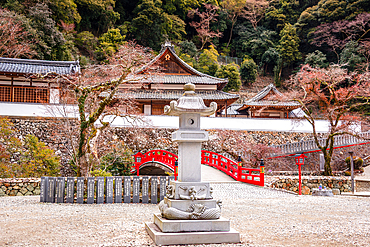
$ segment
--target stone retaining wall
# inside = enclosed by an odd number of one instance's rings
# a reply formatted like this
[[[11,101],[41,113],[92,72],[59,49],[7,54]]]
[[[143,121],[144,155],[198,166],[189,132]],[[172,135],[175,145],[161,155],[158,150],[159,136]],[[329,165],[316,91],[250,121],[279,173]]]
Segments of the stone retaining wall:
[[[370,179],[355,179],[355,182],[356,192],[370,192]]]
[[[0,177],[0,196],[22,196],[35,195],[39,195],[40,193],[40,178],[29,178],[1,179]]]
[[[55,119],[19,118],[9,118],[14,125],[18,138],[24,139],[27,134],[34,134],[50,148],[54,150],[61,158],[61,176],[74,176],[75,174],[69,163],[70,155],[69,137],[63,127],[63,123]],[[155,149],[163,149],[172,152],[177,152],[177,143],[173,143],[171,139],[171,134],[175,129],[153,129],[149,128],[145,129],[133,128],[112,128],[105,131],[99,142],[99,150],[105,150],[110,147],[112,141],[115,139],[122,141],[133,151],[141,151]],[[252,143],[261,143],[267,145],[277,145],[307,140],[311,138],[310,133],[280,132],[246,131],[238,131],[239,134],[245,136],[248,141]],[[332,165],[332,170],[342,170],[346,169],[345,158],[349,157],[348,150],[354,151],[355,155],[363,158],[370,155],[370,145],[364,145],[347,148],[336,149],[333,156]],[[287,171],[291,170],[295,171],[296,167],[294,157],[288,157],[286,158],[265,160],[266,172],[270,170],[274,171],[282,169]],[[319,171],[319,152],[308,154],[305,155],[307,156],[303,170],[312,171]],[[223,151],[222,145],[217,145],[211,140],[202,144],[204,149],[211,150],[222,153]],[[228,145],[232,147],[233,140],[228,139],[224,145]],[[209,134],[217,136],[217,131],[212,130]]]
[[[324,189],[324,187],[330,189],[339,189],[340,192],[351,192],[351,182],[350,178],[342,177],[326,177],[319,176],[315,177],[302,177],[302,194],[308,195],[312,195],[312,188],[319,188],[320,183]],[[298,177],[289,177],[276,177],[272,179],[271,183],[270,183],[265,186],[272,188],[281,189],[291,191],[298,193],[299,185],[299,181]]]

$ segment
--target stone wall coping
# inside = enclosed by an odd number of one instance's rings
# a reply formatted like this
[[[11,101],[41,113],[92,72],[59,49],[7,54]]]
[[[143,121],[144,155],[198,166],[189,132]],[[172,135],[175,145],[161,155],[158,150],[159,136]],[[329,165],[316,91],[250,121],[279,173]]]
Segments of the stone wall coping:
[[[302,176],[302,181],[303,179],[314,180],[350,180],[350,177],[344,176],[310,176]],[[271,176],[272,178],[279,179],[299,179],[298,176]]]
[[[30,183],[36,182],[40,182],[41,180],[41,178],[0,178],[0,182],[15,183],[19,183],[32,182]]]
[[[355,181],[366,182],[370,182],[370,179],[356,178],[355,177]]]

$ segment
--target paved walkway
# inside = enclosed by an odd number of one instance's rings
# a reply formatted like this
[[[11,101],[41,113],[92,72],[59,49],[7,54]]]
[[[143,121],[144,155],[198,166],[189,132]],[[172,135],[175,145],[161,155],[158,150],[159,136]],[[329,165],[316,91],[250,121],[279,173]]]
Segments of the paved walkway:
[[[205,165],[201,165],[201,177],[202,181],[207,182],[237,182],[236,180],[222,172],[212,167]]]
[[[360,174],[361,175],[356,175],[355,178],[360,179],[369,179],[370,181],[370,165],[366,167],[364,167],[364,173]]]

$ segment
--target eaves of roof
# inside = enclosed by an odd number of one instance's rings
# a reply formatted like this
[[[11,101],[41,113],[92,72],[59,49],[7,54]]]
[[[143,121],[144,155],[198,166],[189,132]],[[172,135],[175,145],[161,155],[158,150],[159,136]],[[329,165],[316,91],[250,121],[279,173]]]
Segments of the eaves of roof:
[[[183,96],[184,91],[182,90],[129,90],[125,91],[121,91],[116,93],[115,97],[121,98],[125,98],[127,94],[137,100],[176,100]],[[234,94],[228,93],[216,90],[196,90],[196,94],[204,100],[228,100],[232,99],[236,100],[241,96]],[[100,97],[106,97],[108,93],[104,92],[100,94]]]
[[[0,73],[6,73],[29,74],[39,74],[54,73],[62,75],[73,74],[80,72],[80,68],[79,61],[58,61],[36,60],[28,59],[6,58],[0,58]]]

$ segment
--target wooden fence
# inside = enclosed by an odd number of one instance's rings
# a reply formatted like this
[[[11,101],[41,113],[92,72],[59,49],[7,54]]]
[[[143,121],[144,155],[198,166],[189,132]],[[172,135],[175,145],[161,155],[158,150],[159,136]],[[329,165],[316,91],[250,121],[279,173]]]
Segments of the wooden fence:
[[[59,203],[68,203],[91,204],[95,203],[99,204],[104,203],[149,203],[156,204],[163,199],[166,193],[166,187],[175,176],[132,176],[116,176],[114,177],[90,177],[86,178],[82,177],[41,177],[40,188],[40,202]]]

